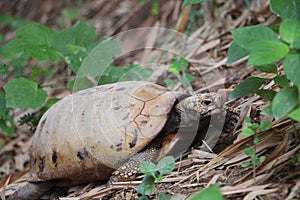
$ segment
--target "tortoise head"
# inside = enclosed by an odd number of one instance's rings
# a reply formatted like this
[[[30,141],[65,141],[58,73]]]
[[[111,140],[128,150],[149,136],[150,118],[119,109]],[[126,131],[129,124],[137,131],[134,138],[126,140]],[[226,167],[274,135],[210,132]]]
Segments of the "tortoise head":
[[[216,114],[221,113],[223,106],[225,102],[221,95],[217,93],[204,93],[200,94],[197,94],[186,98],[182,100],[177,104],[175,108],[179,113],[181,117],[181,122],[182,122],[184,126],[189,126],[200,120],[212,115]]]

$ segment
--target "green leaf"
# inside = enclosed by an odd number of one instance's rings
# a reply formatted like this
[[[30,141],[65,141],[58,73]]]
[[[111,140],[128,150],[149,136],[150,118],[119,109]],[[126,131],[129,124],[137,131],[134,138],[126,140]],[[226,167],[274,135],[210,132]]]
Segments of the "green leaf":
[[[285,19],[287,18],[296,20],[300,20],[300,1],[298,0],[271,0],[270,4],[270,8],[273,13],[278,14],[281,18]]]
[[[278,86],[283,87],[288,87],[289,85],[289,81],[286,76],[287,75],[276,75],[278,76],[274,77],[274,81]]]
[[[290,80],[299,87],[300,87],[300,53],[296,54],[288,54],[284,60],[283,67],[284,65],[284,71],[288,79]]]
[[[7,107],[16,108],[26,108],[30,107],[31,108],[36,109],[44,103],[47,96],[47,93],[43,90],[38,88],[38,87],[35,82],[33,82],[25,78],[13,78],[8,81],[8,82],[4,87],[4,88],[6,92],[6,99]]]
[[[251,46],[252,42],[267,41],[278,41],[276,33],[271,29],[267,27],[259,26],[249,26],[247,27],[239,28],[232,31],[232,34],[235,42],[243,48],[247,49],[249,49],[245,47]],[[255,43],[254,48],[258,45],[256,44]]]
[[[238,44],[237,43],[236,41],[233,41],[229,48],[228,52],[228,56],[227,63],[229,65],[238,60],[248,55],[249,55],[250,52],[247,50],[243,48]]]
[[[250,128],[247,128],[242,130],[242,134],[246,136],[250,136],[254,134],[254,130]]]
[[[256,93],[261,97],[266,100],[271,101],[272,101],[275,95],[277,94],[276,91],[272,90],[260,89],[261,90],[257,90]]]
[[[250,65],[267,65],[275,62],[280,60],[282,58],[287,55],[290,49],[287,45],[280,41],[253,41],[252,44],[246,45],[245,44],[245,48],[249,50],[250,54],[249,59],[247,64]]]
[[[298,109],[294,109],[288,116],[289,117],[292,119],[293,119],[300,122],[300,108],[296,108]]]
[[[118,54],[121,53],[121,48],[120,41],[116,40],[108,39],[103,41],[92,50],[91,51],[86,57],[82,63],[77,73],[78,78],[79,77],[83,77],[88,75],[93,77],[102,76],[107,68],[111,67],[110,66],[113,62],[113,57]]]
[[[244,153],[250,157],[251,158],[253,158],[255,154],[254,150],[251,148],[245,148],[244,151]]]
[[[65,56],[76,53],[73,51],[83,50],[81,49],[91,44],[96,37],[96,28],[85,23],[79,21],[71,27],[67,29],[54,33],[54,36],[55,40],[53,40],[52,46],[56,48],[59,52]]]
[[[151,12],[154,16],[155,15],[159,14],[160,10],[159,0],[158,2],[158,0],[154,0],[152,3]]]
[[[300,37],[297,39],[296,40],[292,46],[292,48],[294,48],[298,50],[300,50]],[[0,48],[0,50],[1,50],[1,49]]]
[[[262,123],[261,124],[259,128],[261,131],[265,131],[269,129],[270,128],[271,128],[272,123],[270,121],[266,121]]]
[[[280,28],[280,34],[283,40],[288,43],[291,44],[293,44],[300,36],[300,21],[297,21],[289,19],[286,19],[281,23]]]
[[[152,191],[155,187],[154,180],[155,180],[153,176],[146,175],[143,179],[141,184],[137,187],[137,192],[143,195],[150,195]]]
[[[251,165],[251,161],[246,161],[242,163],[241,166],[242,167],[244,167],[245,168],[250,166]]]
[[[155,179],[156,177],[156,166],[155,164],[151,162],[147,162],[145,161],[146,162],[141,162],[140,165],[140,169],[141,173],[145,174],[146,175],[150,175],[154,177]]]
[[[0,66],[0,77],[3,77],[9,74],[9,66],[5,64],[1,63]]]
[[[277,68],[274,64],[270,64],[272,65],[258,66],[254,66],[255,68],[262,72],[268,73],[272,73],[276,74],[278,73]]]
[[[158,162],[157,167],[157,169],[160,173],[161,175],[168,174],[172,172],[175,166],[175,160],[173,156],[167,156],[163,158]]]
[[[6,103],[5,97],[3,93],[0,91],[0,119],[4,118],[7,114]]]
[[[50,45],[53,40],[53,31],[45,26],[32,22],[20,28],[16,32],[17,38],[10,41],[4,49],[14,55],[18,53],[22,53],[22,56],[29,57],[33,57],[42,60],[50,59],[54,61],[58,60],[59,58],[58,52]]]
[[[265,83],[268,79],[256,77],[251,77],[241,82],[234,90],[230,95],[230,99],[238,98],[256,92],[261,86],[261,85]]]
[[[182,71],[182,69],[188,66],[188,62],[182,57],[178,58],[180,59],[173,59],[172,64],[169,66],[168,71],[174,74],[176,74]]]
[[[171,200],[172,199],[172,195],[167,194],[163,192],[162,191],[159,195],[159,198],[157,199],[162,200]]]
[[[225,199],[220,190],[219,185],[215,184],[217,185],[213,185],[197,193],[192,195],[189,199],[190,200],[225,200]]]
[[[258,137],[256,133],[254,136],[253,142],[256,146],[260,141]]]
[[[205,0],[185,0],[182,5],[182,8],[186,7],[186,6],[195,4],[207,1]]]
[[[189,73],[185,73],[182,80],[181,79],[182,84],[186,86],[190,85],[191,82],[195,80],[195,76],[194,76]]]
[[[278,119],[286,115],[295,108],[298,103],[298,91],[297,87],[286,87],[277,93],[273,100],[272,105],[272,112],[275,118]]]
[[[12,136],[15,130],[15,126],[13,117],[9,115],[6,115],[4,118],[0,118],[0,129],[4,132],[8,134],[10,136]]]
[[[251,124],[251,118],[248,116],[246,116],[245,119],[245,121],[247,124]]]

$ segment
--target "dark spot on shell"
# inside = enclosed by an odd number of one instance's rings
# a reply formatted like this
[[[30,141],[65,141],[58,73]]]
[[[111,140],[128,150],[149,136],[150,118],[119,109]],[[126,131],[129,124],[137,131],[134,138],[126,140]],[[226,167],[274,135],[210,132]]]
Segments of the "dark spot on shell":
[[[47,118],[43,119],[41,123],[41,126],[42,128],[45,124],[47,120]]]
[[[111,145],[110,148],[113,149],[113,145]]]
[[[83,116],[85,115],[84,111],[80,114]]]
[[[148,121],[146,120],[142,120],[141,123],[141,125],[144,125],[148,123]]]
[[[80,151],[77,152],[77,157],[81,160],[82,160],[86,157],[88,157],[88,153],[89,154],[87,150],[86,149],[85,147],[84,150],[82,152]]]
[[[119,147],[122,146],[122,143],[119,143],[115,146]]]
[[[52,162],[56,164],[54,165],[57,166],[57,153],[55,149],[52,149]]]
[[[45,166],[44,165],[45,161],[45,157],[39,157],[40,162],[39,165],[39,172],[43,172]]]
[[[125,87],[120,87],[122,88],[117,88],[116,91],[122,91],[126,89]]]
[[[115,150],[119,152],[120,151],[122,151],[122,147],[119,147]]]
[[[129,117],[129,113],[127,113],[127,115],[121,120],[124,120],[128,118]]]
[[[138,133],[137,129],[135,129],[132,134],[134,137],[132,141],[133,142],[129,142],[129,147],[132,148],[135,146],[138,138]]]
[[[116,110],[120,110],[121,107],[119,106],[117,106],[112,109]]]

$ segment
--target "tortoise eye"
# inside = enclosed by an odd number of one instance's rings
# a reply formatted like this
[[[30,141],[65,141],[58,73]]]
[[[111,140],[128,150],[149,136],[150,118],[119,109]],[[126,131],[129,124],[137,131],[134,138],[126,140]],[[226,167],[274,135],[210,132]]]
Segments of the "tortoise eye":
[[[211,104],[211,100],[207,99],[202,102],[206,105],[210,105]]]

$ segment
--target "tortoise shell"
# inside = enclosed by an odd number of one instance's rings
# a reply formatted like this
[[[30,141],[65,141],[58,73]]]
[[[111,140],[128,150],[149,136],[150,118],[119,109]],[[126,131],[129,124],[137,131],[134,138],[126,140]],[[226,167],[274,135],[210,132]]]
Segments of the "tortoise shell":
[[[161,86],[149,82],[129,81],[99,86],[77,92],[67,96],[51,107],[43,116],[40,121],[32,140],[32,146],[30,150],[30,169],[28,181],[35,182],[57,179],[62,181],[57,185],[68,185],[82,183],[97,180],[107,180],[110,176],[113,170],[116,169],[132,156],[140,151],[159,135],[165,124],[176,100],[181,94],[172,92]]]

